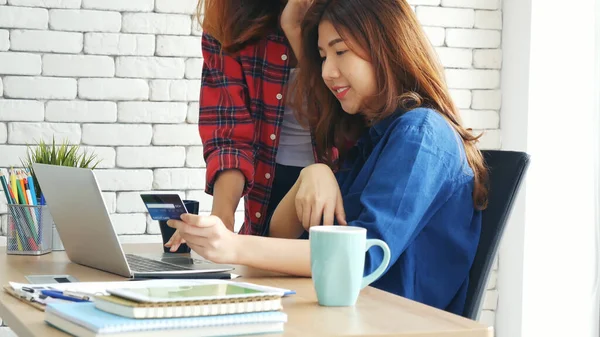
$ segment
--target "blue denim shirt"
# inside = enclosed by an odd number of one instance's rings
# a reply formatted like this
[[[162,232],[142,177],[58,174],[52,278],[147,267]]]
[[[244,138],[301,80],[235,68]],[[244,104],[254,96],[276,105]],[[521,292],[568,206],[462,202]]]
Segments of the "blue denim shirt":
[[[467,162],[464,147],[458,135],[446,120],[438,113],[431,109],[419,108],[404,113],[398,112],[372,126],[350,151],[349,156],[337,175],[343,198],[348,225],[367,228],[367,237],[381,239],[389,245],[391,252],[391,260],[387,271],[371,286],[460,315],[463,311],[468,283],[469,271],[473,262],[479,240],[481,224],[481,212],[474,208],[472,195],[474,183],[473,172]],[[378,248],[373,248],[366,254],[365,275],[374,271],[382,260],[382,251]]]

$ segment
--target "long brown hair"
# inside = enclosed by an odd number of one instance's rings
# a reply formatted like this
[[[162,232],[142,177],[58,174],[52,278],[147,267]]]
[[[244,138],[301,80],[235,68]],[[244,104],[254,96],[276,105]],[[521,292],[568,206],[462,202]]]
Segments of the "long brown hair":
[[[303,53],[296,85],[302,101],[294,103],[308,121],[313,130],[320,159],[332,165],[332,152],[328,149],[337,148],[342,159],[347,149],[346,144],[356,139],[369,125],[367,121],[375,122],[388,116],[399,108],[406,111],[419,107],[429,107],[440,113],[459,134],[464,145],[468,162],[474,173],[474,184],[473,198],[476,209],[484,209],[487,205],[487,172],[482,155],[476,145],[480,136],[473,136],[462,124],[460,114],[448,91],[443,70],[413,11],[406,0],[316,0],[308,12],[302,26],[302,45]],[[367,102],[367,107],[361,115],[349,115],[343,111],[339,102],[329,90],[321,77],[322,63],[317,47],[318,41],[318,28],[321,20],[327,20],[332,24],[351,49],[356,46],[367,54],[363,57],[373,63],[377,79],[378,93]]]
[[[197,18],[201,25],[204,31],[212,36],[220,42],[224,51],[230,53],[234,53],[244,48],[248,44],[263,38],[278,25],[278,18],[285,4],[282,0],[199,0],[197,7]]]

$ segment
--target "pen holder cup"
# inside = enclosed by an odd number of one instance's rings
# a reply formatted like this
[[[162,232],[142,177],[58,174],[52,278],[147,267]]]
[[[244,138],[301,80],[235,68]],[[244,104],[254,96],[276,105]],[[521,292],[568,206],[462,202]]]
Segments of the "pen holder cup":
[[[53,240],[52,234],[53,226],[53,220],[47,205],[36,206],[8,204],[7,250],[7,254],[12,255],[43,255],[51,252]]]

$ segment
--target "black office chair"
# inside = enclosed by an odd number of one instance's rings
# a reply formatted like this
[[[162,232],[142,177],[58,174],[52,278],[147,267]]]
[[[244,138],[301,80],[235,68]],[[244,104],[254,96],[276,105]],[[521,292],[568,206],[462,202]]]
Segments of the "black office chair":
[[[482,226],[479,243],[473,265],[470,271],[470,279],[463,316],[475,320],[479,318],[480,311],[486,291],[488,277],[510,214],[516,197],[530,162],[530,157],[527,153],[521,152],[486,150],[482,153],[489,171],[489,179],[488,206],[482,213]]]

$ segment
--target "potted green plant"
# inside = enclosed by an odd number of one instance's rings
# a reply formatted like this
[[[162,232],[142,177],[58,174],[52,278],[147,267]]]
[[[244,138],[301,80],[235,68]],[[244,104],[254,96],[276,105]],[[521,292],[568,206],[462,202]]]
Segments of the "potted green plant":
[[[53,137],[51,145],[41,140],[34,146],[28,146],[26,157],[21,159],[22,166],[28,169],[32,176],[34,182],[36,194],[41,200],[43,197],[43,193],[35,176],[33,169],[33,164],[36,163],[92,169],[96,168],[100,161],[95,154],[87,149],[82,149],[78,144],[71,144],[67,139],[58,145]],[[63,250],[64,248],[56,230],[53,224],[53,250]]]

